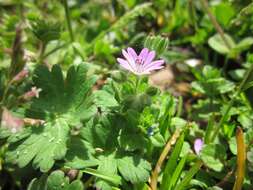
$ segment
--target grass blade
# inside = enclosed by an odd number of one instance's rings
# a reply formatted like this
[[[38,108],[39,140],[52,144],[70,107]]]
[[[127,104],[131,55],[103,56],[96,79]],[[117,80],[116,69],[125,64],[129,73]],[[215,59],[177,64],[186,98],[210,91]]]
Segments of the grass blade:
[[[244,138],[242,129],[238,127],[236,133],[237,151],[237,163],[236,180],[233,189],[234,190],[241,190],[242,188],[243,183],[244,179],[245,171],[246,151],[246,147],[244,142]]]
[[[190,181],[197,172],[198,172],[202,165],[202,161],[200,160],[198,160],[191,168],[186,174],[182,181],[178,184],[180,185],[177,185],[175,189],[178,190],[184,190],[187,188],[185,188],[189,183]]]
[[[163,176],[161,184],[161,189],[163,189],[165,190],[169,188],[171,182],[171,178],[175,169],[176,169],[177,163],[177,161],[179,157],[180,153],[182,149],[183,144],[185,136],[183,132],[182,134],[178,140],[172,153],[169,159],[166,164]]]
[[[173,173],[171,180],[170,185],[168,189],[170,190],[171,189],[173,190],[179,179],[180,175],[181,174],[183,169],[185,165],[185,163],[187,159],[187,155],[185,156],[181,159],[174,172]]]

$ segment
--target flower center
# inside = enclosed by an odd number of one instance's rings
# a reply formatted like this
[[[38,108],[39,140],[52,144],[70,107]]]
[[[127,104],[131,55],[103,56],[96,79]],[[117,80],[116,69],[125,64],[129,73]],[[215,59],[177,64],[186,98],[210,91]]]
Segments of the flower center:
[[[138,56],[135,61],[137,64],[143,65],[145,60],[141,57]]]
[[[143,68],[142,68],[144,63],[143,59],[141,57],[137,57],[135,61],[136,62],[136,66],[137,72],[142,72]]]
[[[135,61],[137,64],[141,64],[142,62],[142,61],[138,56]]]

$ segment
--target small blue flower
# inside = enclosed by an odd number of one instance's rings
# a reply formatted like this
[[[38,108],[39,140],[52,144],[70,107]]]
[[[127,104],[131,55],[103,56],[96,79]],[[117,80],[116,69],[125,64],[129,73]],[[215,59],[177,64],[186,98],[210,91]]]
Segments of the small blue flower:
[[[154,135],[154,128],[156,127],[152,126],[147,129],[147,133],[149,137]]]

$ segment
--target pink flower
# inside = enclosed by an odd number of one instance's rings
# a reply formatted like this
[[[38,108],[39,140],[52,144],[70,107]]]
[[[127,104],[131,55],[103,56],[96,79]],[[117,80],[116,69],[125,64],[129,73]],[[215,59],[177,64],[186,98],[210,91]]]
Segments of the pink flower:
[[[13,115],[12,114],[10,111],[5,108],[3,108],[1,124],[1,126],[7,128],[13,133],[20,132],[24,125],[24,123],[23,119],[16,117]]]
[[[20,71],[17,75],[13,77],[12,82],[19,82],[25,78],[28,77],[29,71],[26,67]]]
[[[39,93],[43,90],[41,88],[33,87],[32,87],[30,91],[27,92],[21,97],[25,100],[30,100],[34,97],[38,98],[39,97]]]
[[[137,54],[133,48],[129,47],[128,46],[127,51],[122,49],[122,53],[125,59],[119,58],[117,58],[118,63],[119,61],[120,66],[127,70],[128,70],[137,75],[146,75],[151,73],[152,71],[161,69],[163,68],[164,60],[159,60],[153,61],[155,57],[155,51],[150,51],[146,48],[142,49],[142,50],[138,56]]]
[[[194,150],[197,155],[199,154],[202,149],[203,145],[204,144],[202,139],[201,138],[197,138],[196,140],[195,138],[194,145]]]

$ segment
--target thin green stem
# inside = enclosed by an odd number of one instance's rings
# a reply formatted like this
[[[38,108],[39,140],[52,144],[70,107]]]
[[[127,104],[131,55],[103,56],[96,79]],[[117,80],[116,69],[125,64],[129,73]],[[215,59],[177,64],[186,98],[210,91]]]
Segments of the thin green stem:
[[[220,35],[225,44],[230,51],[231,47],[231,46],[225,37],[224,31],[223,30],[217,21],[215,17],[212,13],[208,5],[208,1],[206,0],[200,0],[201,3],[203,8],[207,13],[212,23],[216,30]]]
[[[177,113],[176,116],[179,117],[181,116],[183,108],[183,97],[181,96],[179,96],[177,109]]]
[[[138,76],[136,77],[135,90],[136,95],[138,92],[138,88],[140,84],[141,78],[142,77]]]
[[[39,55],[39,63],[43,63],[44,54],[46,49],[47,44],[43,42],[41,42],[41,45]]]
[[[243,79],[239,86],[237,90],[230,101],[225,111],[225,112],[221,118],[215,130],[211,139],[211,142],[213,142],[218,134],[221,127],[222,127],[228,116],[228,114],[234,103],[237,96],[242,92],[243,88],[245,85],[248,79],[251,75],[253,72],[253,62],[250,68]]]
[[[229,59],[227,55],[225,58],[225,60],[222,70],[224,76],[226,76],[226,72],[228,65],[228,61]]]
[[[196,19],[197,21],[196,16],[196,14],[194,5],[193,0],[189,0],[189,12],[191,16],[191,20],[192,24],[194,27],[195,31],[199,30],[198,29],[198,25]]]
[[[67,25],[71,40],[71,42],[74,42],[74,37],[71,23],[69,9],[67,0],[63,0],[64,7],[65,11],[65,16],[67,21]]]

